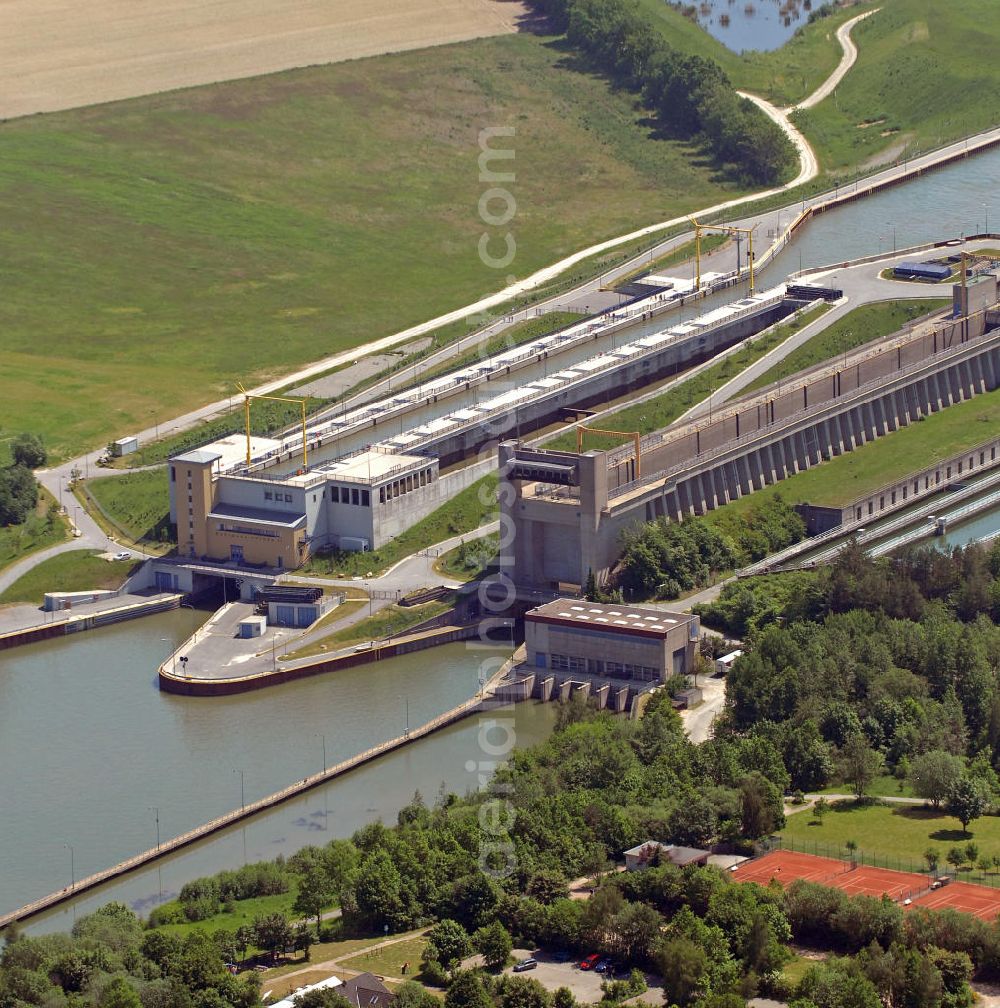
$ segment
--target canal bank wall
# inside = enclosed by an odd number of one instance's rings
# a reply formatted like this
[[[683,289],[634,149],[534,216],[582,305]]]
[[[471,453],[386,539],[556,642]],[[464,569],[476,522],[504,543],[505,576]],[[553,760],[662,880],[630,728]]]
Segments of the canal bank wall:
[[[169,659],[158,669],[158,680],[160,691],[178,695],[204,697],[225,696],[258,690],[329,672],[336,672],[422,650],[469,639],[479,636],[479,623],[458,626],[448,625],[431,628],[391,641],[377,643],[372,647],[363,651],[283,666],[273,666],[268,670],[241,677],[202,678],[188,677],[176,670],[176,662]]]
[[[17,629],[0,634],[0,651],[66,635],[85,631],[178,608],[182,599],[181,594],[157,595],[156,597],[121,605],[115,605],[94,611]]]
[[[69,886],[38,899],[0,917],[0,931],[13,923],[23,921],[120,877],[282,803],[478,712],[506,704],[494,695],[496,686],[510,671],[512,660],[508,658],[483,687],[480,693],[425,723],[290,785],[258,800],[246,804],[108,868],[74,882]]]

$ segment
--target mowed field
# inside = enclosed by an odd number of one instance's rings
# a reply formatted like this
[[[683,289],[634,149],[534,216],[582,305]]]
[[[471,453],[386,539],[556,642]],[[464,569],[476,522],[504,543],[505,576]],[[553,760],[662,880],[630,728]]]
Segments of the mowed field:
[[[0,306],[4,429],[38,429],[54,455],[64,457],[233,393],[233,381],[255,382],[392,333],[465,304],[589,243],[734,195],[686,145],[657,138],[634,98],[575,68],[557,42],[533,35],[518,34],[310,68],[0,123],[0,256],[4,293]],[[499,169],[512,171],[513,218],[501,227],[486,224],[480,214],[479,134],[490,127],[511,128],[514,135],[494,142],[515,152]],[[508,231],[516,244],[514,260],[503,270],[483,265],[476,247],[485,233],[493,256],[502,254]],[[509,205],[495,200],[485,208],[495,218]]]
[[[62,0],[0,0],[0,119],[71,108],[201,84],[505,33],[515,30],[523,11],[519,0],[317,0],[283,3],[278,0],[216,0],[209,4],[192,0],[99,0],[84,4],[69,4]]]

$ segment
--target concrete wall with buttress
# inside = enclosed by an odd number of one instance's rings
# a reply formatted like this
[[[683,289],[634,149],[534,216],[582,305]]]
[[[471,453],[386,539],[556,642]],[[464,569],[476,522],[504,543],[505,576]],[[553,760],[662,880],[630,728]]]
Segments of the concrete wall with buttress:
[[[514,578],[516,585],[530,590],[556,590],[561,585],[582,585],[591,569],[599,580],[607,577],[620,552],[620,533],[630,526],[665,516],[679,521],[686,514],[700,514],[816,465],[954,404],[1000,386],[1000,314],[995,307],[938,324],[931,330],[899,333],[778,383],[716,411],[712,416],[644,436],[641,445],[641,472],[637,474],[632,448],[577,453],[521,449],[515,441],[501,444],[500,476],[509,480],[513,491],[504,495],[503,508],[513,532]]]

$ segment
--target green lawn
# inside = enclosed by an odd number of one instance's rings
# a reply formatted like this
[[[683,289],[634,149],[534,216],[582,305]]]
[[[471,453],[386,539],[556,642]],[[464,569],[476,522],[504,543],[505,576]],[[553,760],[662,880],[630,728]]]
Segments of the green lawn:
[[[0,603],[18,603],[41,604],[46,592],[58,591],[67,592],[119,588],[134,564],[100,559],[99,552],[92,550],[71,550],[48,559],[30,570],[0,595]]]
[[[923,854],[929,848],[935,848],[940,854],[942,868],[947,851],[954,846],[963,846],[971,840],[978,845],[980,855],[1000,855],[1000,817],[988,816],[970,823],[969,836],[963,833],[961,825],[956,819],[922,806],[856,805],[852,802],[837,803],[823,816],[821,825],[809,810],[789,815],[781,836],[797,849],[810,853],[827,853],[831,856],[844,856],[845,844],[853,840],[865,855],[865,862],[871,863],[873,855],[879,865],[888,861],[888,867],[900,867],[904,870],[918,870],[923,863]]]
[[[299,917],[291,910],[297,896],[297,883],[292,881],[289,890],[284,893],[235,901],[231,912],[222,912],[201,921],[159,925],[156,930],[186,936],[196,929],[211,933],[222,929],[232,931],[242,926],[251,924],[256,917],[279,912],[292,920]],[[164,904],[159,912],[166,913],[176,908],[182,914],[183,906],[176,900]]]
[[[54,503],[52,498],[43,490],[39,496],[39,503],[34,514],[30,516],[25,522],[18,525],[0,526],[0,571],[12,563],[30,554],[65,541],[68,536],[67,521],[49,512]]]
[[[873,158],[891,159],[906,150],[929,149],[950,139],[996,125],[996,110],[1000,102],[1000,68],[995,57],[1000,41],[1000,25],[995,0],[953,0],[945,5],[933,0],[896,0],[882,4],[880,11],[857,26],[852,33],[860,52],[856,63],[832,97],[815,108],[796,114],[796,120],[817,151],[826,170],[859,165]]]
[[[86,482],[85,489],[98,504],[104,517],[126,534],[133,543],[147,542],[162,543],[171,541],[169,522],[169,486],[166,466],[157,469],[132,472],[121,475],[96,478]]]
[[[360,972],[371,972],[381,976],[402,977],[401,969],[404,963],[410,963],[406,975],[410,977],[419,972],[419,966],[422,955],[428,940],[423,937],[415,937],[407,940],[393,943],[382,948],[372,950],[342,961],[343,967]]]
[[[348,645],[385,639],[391,636],[398,636],[409,628],[443,613],[450,609],[453,603],[450,598],[445,601],[437,601],[409,607],[392,604],[378,611],[374,615],[332,633],[304,647],[282,655],[280,660],[291,660],[319,654],[329,650],[338,650]]]
[[[747,393],[832,358],[855,347],[898,331],[911,321],[932,311],[938,310],[952,304],[948,299],[909,299],[883,302],[859,306],[811,338],[745,388]]]
[[[875,797],[914,797],[912,785],[906,780],[901,781],[891,775],[883,774],[874,781],[867,790],[868,794]],[[854,792],[852,786],[843,782],[836,782],[816,793],[837,794],[849,794]]]
[[[660,429],[671,423],[692,406],[699,402],[815,318],[821,313],[830,309],[828,305],[820,304],[805,312],[796,319],[776,326],[720,362],[688,378],[660,395],[621,409],[600,418],[598,426],[602,428],[645,433]],[[570,427],[545,444],[548,449],[575,451],[577,446],[576,428]],[[587,435],[585,449],[605,450],[619,446],[624,443],[621,438],[611,438],[604,435]]]
[[[992,437],[1000,421],[1000,390],[995,390],[950,407],[854,450],[724,506],[738,512],[763,501],[766,495],[780,494],[789,503],[804,503],[840,507],[865,494]]]
[[[304,574],[341,576],[365,576],[381,572],[403,559],[454,536],[469,533],[498,516],[499,508],[495,498],[496,476],[490,474],[461,491],[444,504],[385,545],[371,552],[324,552],[312,557],[299,572]]]
[[[479,576],[496,558],[499,545],[499,536],[495,534],[468,540],[442,555],[434,567],[452,579],[467,581]]]
[[[685,144],[655,137],[633,95],[567,65],[562,47],[527,33],[299,70],[0,123],[4,154],[0,169],[0,253],[8,271],[0,314],[0,349],[5,359],[5,424],[39,431],[56,459],[144,427],[231,392],[234,381],[254,382],[390,333],[457,307],[588,244],[737,194]],[[515,135],[492,142],[515,150],[516,181],[508,185],[518,209],[510,225],[517,257],[503,270],[483,265],[476,246],[484,230],[500,241],[508,228],[487,228],[480,217],[479,133],[487,125],[514,129]]]

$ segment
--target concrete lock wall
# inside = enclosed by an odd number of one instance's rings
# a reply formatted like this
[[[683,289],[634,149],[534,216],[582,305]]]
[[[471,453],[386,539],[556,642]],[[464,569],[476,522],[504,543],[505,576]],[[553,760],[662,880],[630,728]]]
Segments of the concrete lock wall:
[[[700,514],[854,448],[949,405],[1000,386],[1000,366],[996,360],[1000,330],[984,334],[985,315],[950,321],[928,333],[896,335],[878,346],[863,348],[840,366],[823,365],[779,388],[774,386],[737,403],[710,419],[644,437],[642,479],[619,484],[620,460],[630,449],[576,456],[583,467],[578,487],[558,488],[563,494],[539,495],[536,484],[515,479],[516,498],[502,503],[515,528],[516,576],[519,586],[551,589],[557,581],[582,584],[591,569],[598,578],[605,578],[618,555],[620,531],[632,524],[664,516],[680,520],[685,514]],[[501,462],[517,461],[516,445],[501,453]],[[557,553],[558,567],[549,561]]]

